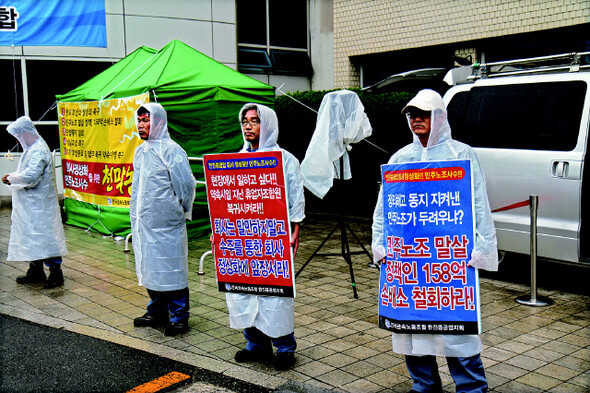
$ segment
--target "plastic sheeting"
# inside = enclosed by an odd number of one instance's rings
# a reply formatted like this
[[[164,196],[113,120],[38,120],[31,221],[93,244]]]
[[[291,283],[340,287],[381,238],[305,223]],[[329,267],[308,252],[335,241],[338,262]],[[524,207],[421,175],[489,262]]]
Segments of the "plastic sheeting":
[[[255,327],[268,336],[275,338],[289,334],[294,331],[294,298],[272,297],[254,295],[226,293],[226,300],[229,313],[230,327],[236,329],[244,329],[250,327]],[[248,103],[240,111],[239,118],[240,122],[246,111],[255,105],[260,121],[259,151],[282,151],[283,155],[289,210],[289,215],[291,222],[300,222],[305,218],[304,211],[305,205],[303,189],[303,179],[300,172],[298,160],[289,152],[280,148],[277,143],[278,135],[278,121],[275,111],[263,105]],[[241,152],[250,152],[250,144],[244,140],[244,146]]]
[[[188,243],[185,219],[190,219],[192,212],[196,181],[193,175],[185,152],[168,134],[166,113],[161,105],[153,103],[141,105],[151,113],[151,126],[149,139],[136,149],[134,160],[133,186],[131,194],[130,214],[137,276],[140,284],[151,290],[168,291],[183,289],[188,287]]]
[[[415,106],[423,110],[431,110],[431,130],[426,148],[415,134],[413,143],[402,148],[391,157],[387,164],[403,162],[422,161],[433,161],[455,159],[467,159],[472,160],[476,234],[474,248],[472,252],[470,263],[475,267],[492,271],[496,271],[498,266],[496,234],[487,197],[485,181],[478,159],[472,148],[451,138],[451,130],[447,120],[447,111],[443,101],[439,94],[431,90],[423,90],[404,108],[404,112],[409,106]],[[481,352],[482,348],[481,340],[478,335],[441,335],[419,334],[399,334],[393,333],[393,350],[397,353],[413,355],[428,355],[462,357],[472,356]],[[375,261],[379,261],[385,257],[385,250],[383,244],[384,229],[383,206],[383,198],[381,189],[373,217],[373,227],[372,249]]]
[[[12,261],[31,261],[66,255],[67,251],[55,184],[52,156],[46,143],[38,133],[29,117],[22,116],[6,128],[9,133],[18,139],[24,151],[18,164],[16,171],[8,175],[8,179],[12,193],[12,220],[7,260]]]
[[[346,90],[327,93],[323,99],[319,111],[315,130],[301,165],[301,170],[304,180],[305,187],[318,197],[323,198],[332,187],[334,178],[342,178],[346,180],[352,178],[350,161],[348,153],[352,145],[371,135],[372,129],[368,118],[364,111],[364,107],[356,93]],[[343,177],[340,176],[340,159],[342,157]]]

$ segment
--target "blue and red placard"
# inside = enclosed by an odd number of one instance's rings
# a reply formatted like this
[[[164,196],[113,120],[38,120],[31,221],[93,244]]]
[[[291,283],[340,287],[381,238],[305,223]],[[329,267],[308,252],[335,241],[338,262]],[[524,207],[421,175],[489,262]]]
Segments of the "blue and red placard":
[[[412,162],[386,165],[382,166],[384,221],[384,245],[386,252],[386,262],[381,264],[379,295],[379,327],[399,333],[426,334],[477,334],[481,332],[478,277],[476,269],[467,266],[473,248],[475,228],[471,161],[467,160]]]
[[[291,236],[282,155],[281,151],[215,154],[204,155],[204,164],[208,202],[214,242],[214,253],[217,276],[218,290],[222,292],[240,293],[284,297],[295,297],[295,277],[290,240]]]

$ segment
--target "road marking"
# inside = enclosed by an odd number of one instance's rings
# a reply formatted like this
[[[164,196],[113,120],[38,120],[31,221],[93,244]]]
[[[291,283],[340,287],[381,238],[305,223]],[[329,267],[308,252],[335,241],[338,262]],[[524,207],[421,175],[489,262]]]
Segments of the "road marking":
[[[185,380],[190,378],[190,376],[185,374],[173,371],[165,375],[127,391],[127,393],[154,393],[158,392],[163,389]]]

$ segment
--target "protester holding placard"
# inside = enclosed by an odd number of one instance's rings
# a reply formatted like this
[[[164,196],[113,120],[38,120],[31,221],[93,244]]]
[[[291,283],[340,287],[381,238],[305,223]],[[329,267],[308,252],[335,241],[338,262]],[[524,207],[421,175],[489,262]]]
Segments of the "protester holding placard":
[[[188,247],[186,223],[185,219],[191,219],[196,181],[191,170],[186,152],[170,138],[167,126],[167,114],[163,107],[156,103],[148,103],[140,106],[136,113],[136,122],[139,135],[145,141],[136,149],[133,162],[134,170],[130,206],[130,213],[136,269],[139,285],[146,287],[151,300],[144,315],[134,319],[134,326],[152,326],[167,325],[164,334],[168,336],[173,336],[189,330]]]
[[[27,273],[16,278],[17,282],[23,284],[44,283],[44,288],[49,289],[63,285],[64,279],[61,267],[62,257],[67,254],[67,250],[55,183],[55,175],[52,156],[47,144],[39,134],[29,117],[24,116],[7,126],[7,131],[18,140],[24,150],[15,172],[4,175],[1,180],[12,189],[12,222],[7,257],[7,261],[30,261]],[[43,264],[48,265],[50,274],[47,279],[44,270]]]
[[[243,329],[246,340],[245,349],[237,352],[234,359],[238,362],[266,361],[272,359],[273,352],[272,345],[277,348],[275,368],[279,370],[286,370],[295,364],[294,352],[297,346],[294,336],[294,299],[290,297],[279,297],[232,293],[226,293],[231,328]],[[258,104],[248,103],[240,110],[239,115],[245,143],[241,152],[281,151],[283,157],[289,216],[292,226],[291,247],[295,256],[299,243],[299,224],[304,218],[304,206],[303,181],[298,160],[290,153],[278,146],[278,120],[275,112],[268,107]]]
[[[484,178],[475,152],[467,145],[452,139],[450,126],[447,119],[447,111],[441,96],[436,92],[427,89],[421,91],[403,108],[402,113],[406,115],[413,135],[413,143],[402,148],[391,157],[388,164],[419,161],[470,160],[473,168],[473,188],[475,219],[475,238],[474,247],[469,259],[468,267],[496,271],[498,266],[496,235],[487,196]],[[486,392],[488,387],[480,354],[482,347],[481,340],[477,334],[402,334],[393,332],[392,339],[394,352],[405,355],[407,367],[414,382],[412,392],[442,392],[442,387],[435,356],[446,357],[450,372],[455,382],[458,392]],[[383,191],[380,192],[373,218],[373,231],[372,248],[375,262],[381,262],[386,256],[386,247],[384,240]]]

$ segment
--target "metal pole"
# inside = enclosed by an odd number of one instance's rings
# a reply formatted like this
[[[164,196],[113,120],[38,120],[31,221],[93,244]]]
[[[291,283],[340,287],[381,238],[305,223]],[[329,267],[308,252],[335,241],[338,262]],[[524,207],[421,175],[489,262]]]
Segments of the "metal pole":
[[[538,236],[537,231],[538,201],[538,195],[530,195],[529,200],[531,221],[530,222],[530,245],[531,267],[531,283],[530,296],[520,296],[515,299],[517,303],[518,303],[530,306],[545,306],[553,304],[552,300],[546,297],[541,297],[537,296],[537,240]]]
[[[536,302],[537,298],[537,268],[537,228],[538,206],[538,195],[532,195],[529,197],[530,209],[530,214],[531,218],[530,225],[530,245],[531,267],[531,292],[530,297],[532,302]]]

